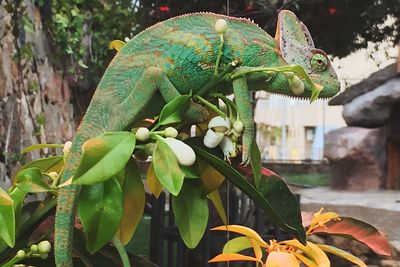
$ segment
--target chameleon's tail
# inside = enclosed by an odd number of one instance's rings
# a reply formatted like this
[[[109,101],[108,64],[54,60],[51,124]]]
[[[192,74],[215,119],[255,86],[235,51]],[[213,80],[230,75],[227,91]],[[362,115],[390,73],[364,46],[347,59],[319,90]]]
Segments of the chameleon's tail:
[[[76,211],[80,189],[80,186],[70,185],[65,187],[59,188],[55,221],[55,231],[54,248],[56,267],[69,267],[73,266],[72,255],[72,241]],[[81,152],[81,147],[83,143],[87,138],[83,138],[81,130],[86,127],[80,127],[80,130],[76,133],[60,182],[62,184],[72,177],[79,164]]]

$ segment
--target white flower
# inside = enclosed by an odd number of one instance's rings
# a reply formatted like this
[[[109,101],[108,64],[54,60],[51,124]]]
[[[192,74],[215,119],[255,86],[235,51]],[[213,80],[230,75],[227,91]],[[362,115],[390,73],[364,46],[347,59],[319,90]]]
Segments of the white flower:
[[[217,33],[222,34],[226,32],[227,28],[227,21],[224,19],[218,19],[215,24],[215,31],[216,29]]]
[[[216,132],[221,132],[225,134],[226,133],[230,130],[231,126],[231,123],[229,118],[228,117],[216,116],[210,120],[208,124],[208,128],[211,129]]]
[[[235,157],[236,155],[236,144],[228,137],[226,136],[225,135],[220,144],[220,146],[223,152],[225,159],[229,161],[230,156],[231,157]]]
[[[238,120],[234,122],[233,127],[233,129],[237,132],[235,133],[240,133],[238,134],[242,133],[242,132],[244,128],[243,122],[239,120]]]
[[[205,146],[209,148],[213,148],[217,147],[222,140],[224,136],[224,133],[218,132],[214,132],[213,130],[209,129],[204,137],[203,142]]]
[[[141,141],[145,141],[149,139],[150,133],[148,129],[149,128],[144,127],[140,127],[136,132],[135,136],[137,140]]]
[[[185,166],[191,166],[195,163],[196,157],[195,153],[191,147],[183,142],[179,140],[172,138],[168,137],[164,139],[165,141],[174,152],[177,158],[179,164]]]

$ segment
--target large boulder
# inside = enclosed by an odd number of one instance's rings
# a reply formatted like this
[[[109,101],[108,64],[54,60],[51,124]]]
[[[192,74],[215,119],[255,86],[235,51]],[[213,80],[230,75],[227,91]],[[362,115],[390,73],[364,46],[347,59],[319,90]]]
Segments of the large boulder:
[[[329,161],[332,176],[331,185],[332,189],[361,191],[378,189],[382,186],[384,179],[385,165],[384,161],[385,153],[385,132],[384,128],[373,129],[369,129],[358,127],[344,127],[327,133],[325,138],[324,155]]]
[[[343,117],[347,124],[352,126],[373,127],[382,127],[390,117],[393,106],[400,101],[400,78],[394,78],[366,93],[356,97],[351,102],[345,103],[343,111]]]

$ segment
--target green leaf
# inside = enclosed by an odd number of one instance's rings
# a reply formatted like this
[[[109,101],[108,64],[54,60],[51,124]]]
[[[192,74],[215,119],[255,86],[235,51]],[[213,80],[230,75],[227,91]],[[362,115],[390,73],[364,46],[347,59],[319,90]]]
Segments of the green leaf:
[[[179,232],[184,242],[188,248],[195,248],[200,241],[205,231],[207,226],[209,213],[207,199],[202,197],[202,193],[200,181],[196,180],[186,180],[179,195],[173,198],[172,204],[176,222],[178,226]]]
[[[14,205],[0,205],[0,236],[6,243],[9,247],[14,247],[15,243],[15,222]],[[13,204],[12,198],[8,198],[9,201]]]
[[[252,168],[253,174],[254,183],[257,190],[259,190],[260,186],[261,178],[261,171],[262,167],[261,162],[261,154],[257,144],[255,140],[253,140],[253,143],[250,158],[251,162],[250,163]]]
[[[153,154],[153,168],[156,176],[158,180],[172,195],[177,196],[180,191],[182,187],[185,175],[181,170],[177,160],[175,154],[166,142],[160,136],[156,135],[157,141],[156,149]]]
[[[80,185],[85,184],[87,185],[102,182],[119,174],[125,166],[129,159],[130,159],[135,146],[135,135],[130,132],[108,132],[89,140],[82,145],[82,157],[78,168],[73,179],[73,184],[77,184]]]
[[[189,107],[191,96],[187,95],[184,95],[177,97],[173,100],[165,105],[160,114],[159,119],[159,125],[165,125],[173,123],[180,122],[181,120],[181,114],[189,108]]]
[[[326,245],[316,244],[317,246],[323,250],[323,251],[328,252],[345,259],[361,267],[367,267],[367,265],[357,257],[346,251],[340,249],[333,246]]]
[[[46,182],[43,178],[41,171],[39,168],[32,167],[32,168],[25,169],[19,172],[15,178],[14,183],[18,188],[26,192],[31,193],[47,192],[52,190],[52,189]]]
[[[15,217],[16,223],[19,223],[19,221],[23,204],[27,193],[17,187],[15,187],[10,193],[10,197],[12,198],[13,202]]]
[[[122,187],[124,196],[124,211],[123,216],[121,222],[119,234],[119,238],[123,245],[126,245],[131,239],[141,218],[144,211],[145,205],[145,192],[144,187],[137,164],[132,157],[126,166],[126,167],[122,175],[123,185]]]
[[[62,144],[36,144],[29,146],[22,150],[22,154],[30,152],[36,150],[47,148],[62,148],[65,146]]]
[[[195,164],[191,166],[185,166],[181,165],[179,166],[181,170],[185,175],[185,178],[193,179],[197,179],[200,178],[200,174],[198,173],[197,164]]]
[[[196,153],[196,155],[208,163],[229,180],[251,199],[273,219],[280,226],[285,230],[292,234],[304,244],[306,236],[304,229],[301,223],[301,217],[299,207],[296,199],[290,192],[285,184],[282,180],[271,180],[270,183],[273,187],[275,191],[269,190],[261,185],[261,188],[265,191],[261,194],[234,168],[216,156],[213,150],[205,148],[202,144],[200,138],[192,138],[185,141],[193,148]],[[271,196],[264,194],[265,192],[271,193]],[[265,181],[264,186],[268,184]]]
[[[316,228],[312,231],[312,234],[326,234],[342,236],[347,238],[356,240],[363,243],[373,250],[377,254],[385,256],[391,256],[391,249],[389,244],[387,240],[383,234],[377,229],[373,226],[367,223],[357,219],[350,217],[339,217],[339,220],[332,220],[320,227]]]
[[[62,169],[64,165],[64,161],[62,156],[50,156],[50,157],[39,159],[28,163],[22,167],[21,167],[20,171],[30,168],[35,167],[39,169],[43,173],[55,172],[59,173]],[[13,181],[15,178],[14,176]]]
[[[236,253],[252,247],[252,245],[249,238],[245,236],[241,236],[239,237],[238,237],[231,239],[224,245],[222,254],[223,253],[225,254],[230,253]]]
[[[111,240],[120,226],[121,219],[123,215],[123,192],[117,180],[115,178],[107,180],[103,183],[87,186],[83,186],[80,195],[80,199],[78,205],[78,213],[81,220],[86,237],[86,246],[88,251],[92,254],[96,252]]]

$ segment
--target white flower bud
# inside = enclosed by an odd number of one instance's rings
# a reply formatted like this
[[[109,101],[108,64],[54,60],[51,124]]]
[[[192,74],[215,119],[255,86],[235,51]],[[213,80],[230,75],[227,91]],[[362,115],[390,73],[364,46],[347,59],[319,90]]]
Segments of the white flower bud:
[[[215,132],[219,132],[226,133],[230,130],[231,125],[230,120],[228,117],[225,118],[221,116],[216,116],[210,120],[208,124],[208,128],[214,130]]]
[[[18,250],[17,254],[15,255],[19,258],[24,258],[26,254],[24,250]]]
[[[36,244],[32,244],[34,245],[31,245],[30,250],[33,252],[37,252],[38,250],[38,246]]]
[[[215,24],[215,31],[216,29],[217,33],[222,34],[226,32],[227,28],[227,21],[224,19],[218,19]]]
[[[55,180],[57,178],[58,174],[57,172],[52,172],[48,173],[48,176],[53,180]]]
[[[213,148],[217,147],[219,143],[220,143],[224,136],[224,134],[220,132],[214,132],[213,130],[209,129],[204,137],[203,142],[205,146],[209,148]]]
[[[293,76],[289,78],[288,79],[288,83],[291,90],[295,95],[299,95],[303,93],[304,91],[304,82],[296,75]]]
[[[66,141],[68,142],[65,142],[63,149],[64,158],[65,157],[67,157],[70,151],[72,144],[72,142],[70,141]]]
[[[150,133],[148,129],[149,128],[144,127],[140,127],[136,132],[135,136],[137,140],[141,141],[145,141],[149,139]]]
[[[51,245],[49,241],[45,240],[43,241],[42,241],[38,244],[38,248],[39,252],[43,254],[45,253],[49,253],[51,249]]]
[[[127,43],[131,40],[130,39],[129,37],[125,37],[124,40],[125,43]]]
[[[178,134],[178,132],[175,128],[171,127],[167,127],[164,131],[165,131],[165,136],[167,137],[176,138]]]
[[[243,130],[244,126],[242,121],[238,120],[236,121],[235,121],[233,125],[233,129],[238,133],[241,133]]]
[[[165,141],[174,152],[177,158],[179,164],[185,166],[191,166],[195,163],[196,157],[195,153],[191,147],[183,142],[179,140],[172,138],[167,137],[166,139],[165,137]]]

